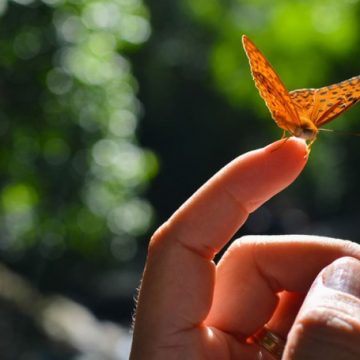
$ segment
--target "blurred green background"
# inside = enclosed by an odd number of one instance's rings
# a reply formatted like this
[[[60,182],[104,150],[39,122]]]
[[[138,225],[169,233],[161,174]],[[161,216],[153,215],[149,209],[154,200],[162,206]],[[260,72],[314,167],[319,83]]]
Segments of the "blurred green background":
[[[360,74],[360,0],[314,0],[277,1],[253,0],[181,0],[174,2],[162,0],[48,0],[0,0],[0,259],[3,265],[0,269],[0,353],[3,359],[126,359],[130,339],[128,333],[134,306],[134,299],[144,263],[149,235],[205,181],[234,157],[280,138],[282,132],[274,123],[251,78],[248,63],[241,45],[241,36],[246,33],[266,55],[289,89],[326,86]],[[308,165],[295,183],[252,215],[240,234],[308,233],[359,240],[360,197],[359,137],[322,132],[313,147]],[[360,133],[360,107],[355,107],[326,127]]]

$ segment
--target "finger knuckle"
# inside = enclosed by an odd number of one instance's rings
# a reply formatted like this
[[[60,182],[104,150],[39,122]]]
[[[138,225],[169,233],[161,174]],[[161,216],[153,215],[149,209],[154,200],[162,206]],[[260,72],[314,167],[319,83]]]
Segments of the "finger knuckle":
[[[164,223],[153,233],[153,234],[150,239],[148,247],[148,254],[150,255],[157,251],[163,239],[167,238],[169,232],[168,230],[169,226],[168,221]]]

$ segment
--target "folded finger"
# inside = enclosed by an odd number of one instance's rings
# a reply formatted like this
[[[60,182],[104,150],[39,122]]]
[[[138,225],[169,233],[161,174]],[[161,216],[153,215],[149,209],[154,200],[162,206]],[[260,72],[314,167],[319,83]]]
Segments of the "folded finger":
[[[279,304],[279,292],[284,291],[302,293],[306,292],[317,275],[323,268],[339,257],[350,256],[360,259],[360,246],[354,243],[334,239],[312,236],[295,235],[291,236],[250,236],[240,239],[232,244],[217,266],[216,280],[212,307],[205,324],[216,327],[226,332],[235,334],[239,337],[246,338],[262,327],[275,315],[275,311]],[[290,325],[283,324],[283,331]],[[272,323],[276,323],[276,315]]]
[[[279,300],[278,305],[275,310],[270,319],[266,325],[272,331],[278,335],[283,339],[287,338],[288,333],[292,326],[302,304],[306,293],[300,292],[294,292],[282,291],[278,296]]]

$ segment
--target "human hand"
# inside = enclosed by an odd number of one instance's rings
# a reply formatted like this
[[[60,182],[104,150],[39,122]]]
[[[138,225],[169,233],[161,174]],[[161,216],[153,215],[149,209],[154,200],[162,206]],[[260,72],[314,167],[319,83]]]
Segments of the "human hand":
[[[152,237],[137,307],[131,360],[195,360],[199,359],[222,360],[234,359],[247,360],[260,360],[273,359],[272,355],[252,340],[257,331],[266,325],[272,331],[287,340],[283,360],[337,359],[355,360],[360,358],[360,281],[360,245],[335,239],[306,236],[245,237],[233,242],[217,265],[213,261],[214,255],[220,251],[252,212],[270,198],[290,184],[302,170],[307,160],[306,144],[302,140],[291,138],[281,144],[275,143],[265,148],[242,155],[226,166],[194,194]]]

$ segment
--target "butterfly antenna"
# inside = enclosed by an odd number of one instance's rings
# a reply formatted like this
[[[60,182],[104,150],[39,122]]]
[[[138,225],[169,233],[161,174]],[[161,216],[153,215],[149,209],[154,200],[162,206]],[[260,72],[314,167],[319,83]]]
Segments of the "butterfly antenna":
[[[331,132],[346,136],[355,136],[360,137],[360,133],[349,132],[340,130],[329,129],[325,128],[320,128],[317,130],[327,132]]]

